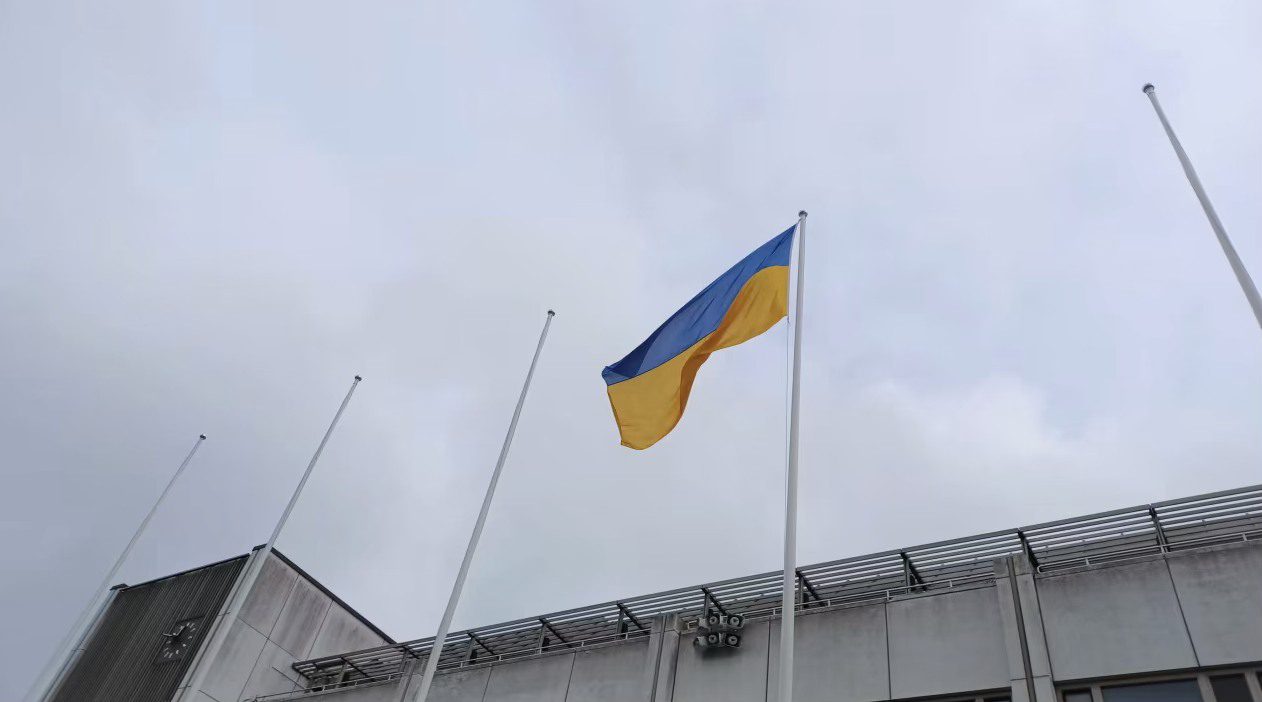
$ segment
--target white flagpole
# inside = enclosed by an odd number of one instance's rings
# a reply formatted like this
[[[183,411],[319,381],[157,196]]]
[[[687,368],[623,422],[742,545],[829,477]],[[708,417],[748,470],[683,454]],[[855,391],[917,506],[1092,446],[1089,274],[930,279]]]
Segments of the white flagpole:
[[[801,351],[803,308],[806,211],[800,211],[796,235],[797,242],[796,291],[792,321],[793,331],[793,357],[787,463],[785,489],[784,573],[782,589],[779,682],[778,702],[792,702],[793,688],[796,592],[797,493],[798,489],[799,428]]]
[[[1258,324],[1262,328],[1262,298],[1229,238],[1188,157],[1172,128],[1155,94],[1155,87],[1151,84],[1146,84],[1142,91],[1148,96],[1155,111],[1181,164],[1186,176],[1200,203],[1238,281],[1251,307]]]
[[[502,472],[540,355],[555,311],[548,310],[546,319],[495,467],[486,491],[478,516],[432,646],[427,658],[421,682],[412,699],[416,702],[425,702],[433,680],[447,634],[461,595],[473,557],[485,524],[498,482]],[[405,699],[410,676],[405,674],[401,677],[399,700]]]
[[[232,618],[244,604],[265,563],[294,508],[310,476],[362,377],[356,375],[315,452],[266,544],[254,554],[247,563],[246,571],[230,598],[229,603],[215,624],[209,640],[194,662],[193,677],[184,692],[184,699],[194,700],[204,684],[210,669],[225,641],[232,623]]]
[[[153,517],[177,480],[187,467],[207,435],[201,434],[170,479],[161,493],[139,525],[129,541],[97,588],[93,595],[67,635],[60,643],[57,650],[37,679],[27,697],[31,700],[42,700],[50,696],[89,630],[103,611],[102,599],[109,591],[114,579]],[[55,673],[49,678],[50,671]]]

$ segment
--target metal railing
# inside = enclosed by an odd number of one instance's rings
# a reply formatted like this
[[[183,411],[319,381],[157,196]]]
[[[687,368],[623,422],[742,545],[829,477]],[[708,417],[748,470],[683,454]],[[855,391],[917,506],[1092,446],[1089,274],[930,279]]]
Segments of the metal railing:
[[[1023,553],[1041,573],[1262,537],[1262,485],[1169,501],[801,567],[798,571],[799,609],[837,607],[983,583],[994,579],[994,559]],[[749,619],[779,616],[781,570],[673,590],[450,633],[441,654],[440,671],[556,652],[611,644],[648,636],[653,616],[672,613],[686,619],[712,610],[745,615]],[[311,689],[362,684],[396,678],[409,660],[423,661],[433,644],[433,637],[297,662],[292,668],[312,683]]]

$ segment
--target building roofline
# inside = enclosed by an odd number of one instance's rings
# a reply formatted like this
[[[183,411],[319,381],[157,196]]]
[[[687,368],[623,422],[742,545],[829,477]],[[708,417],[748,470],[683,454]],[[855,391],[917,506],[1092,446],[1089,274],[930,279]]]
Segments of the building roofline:
[[[295,570],[300,576],[304,578],[360,622],[391,644],[397,643],[394,638],[389,635],[347,603],[277,549],[273,548],[272,553],[284,563]],[[256,551],[264,547],[260,545],[251,550]]]
[[[273,548],[272,554],[327,596],[335,603],[391,645],[396,644],[396,640],[377,626],[277,549]],[[110,590],[130,590],[151,585],[215,567],[229,562],[246,559],[250,554],[243,554],[226,558],[204,565],[198,566],[155,578],[133,585],[122,583],[113,586]],[[250,553],[254,553],[265,546],[261,545],[252,548]]]
[[[1135,555],[1136,550],[1159,553],[1239,540],[1257,542],[1262,534],[1262,485],[1251,485],[979,534],[799,566],[798,573],[814,598],[802,606],[832,606],[921,592],[994,579],[994,559],[1023,554],[1040,570],[1069,567],[1073,564]],[[646,633],[642,625],[637,632],[609,634],[611,623],[626,615],[643,620],[663,613],[689,617],[704,611],[713,603],[747,616],[776,616],[780,601],[781,569],[501,622],[448,633],[447,644],[452,656],[460,655],[449,644],[464,638],[488,641],[498,660],[533,653],[542,629],[560,630],[570,642],[605,640]],[[325,666],[352,662],[374,674],[393,674],[405,658],[424,657],[432,647],[433,636],[298,662],[292,668],[308,679]],[[463,665],[456,660],[440,663],[440,668]]]
[[[232,561],[245,559],[248,554],[243,554],[229,557],[207,564],[190,568],[170,574],[148,580],[132,585],[124,583],[119,583],[109,588],[112,590],[129,590],[152,585],[167,580],[187,575],[196,572],[216,567]]]

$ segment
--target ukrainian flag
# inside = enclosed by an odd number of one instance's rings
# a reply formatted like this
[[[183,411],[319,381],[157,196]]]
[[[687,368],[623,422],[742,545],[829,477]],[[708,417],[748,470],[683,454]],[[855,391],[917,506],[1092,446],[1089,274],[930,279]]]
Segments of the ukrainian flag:
[[[790,259],[795,227],[791,227],[753,252],[713,282],[673,315],[625,358],[605,368],[602,372],[623,445],[635,449],[647,449],[669,433],[680,421],[698,370],[713,352],[742,343],[761,334],[787,315]]]

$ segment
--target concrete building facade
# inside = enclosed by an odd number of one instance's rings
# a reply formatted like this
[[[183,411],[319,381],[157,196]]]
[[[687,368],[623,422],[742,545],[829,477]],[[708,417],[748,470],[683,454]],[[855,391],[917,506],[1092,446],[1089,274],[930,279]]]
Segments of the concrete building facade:
[[[293,668],[294,662],[339,651],[393,644],[392,640],[276,550],[263,565],[254,587],[236,612],[228,610],[232,593],[240,585],[250,559],[259,557],[261,549],[248,554],[137,585],[116,587],[102,614],[76,650],[66,672],[56,681],[48,699],[60,702],[225,702],[302,689],[306,683]],[[204,645],[214,628],[228,626],[225,644],[214,660],[204,660]],[[211,666],[203,689],[189,689],[198,666]]]
[[[1262,702],[1262,485],[803,567],[798,574],[795,698],[801,702],[874,702],[901,700],[1000,702]],[[777,571],[451,633],[429,699],[435,702],[776,702],[779,624]],[[287,563],[278,560],[232,625],[240,632],[213,662],[210,688],[186,699],[229,701],[396,702],[417,679],[433,639],[393,643],[334,601]],[[746,617],[739,648],[696,646],[698,621],[713,611]],[[302,602],[305,596],[321,601],[319,617]]]

